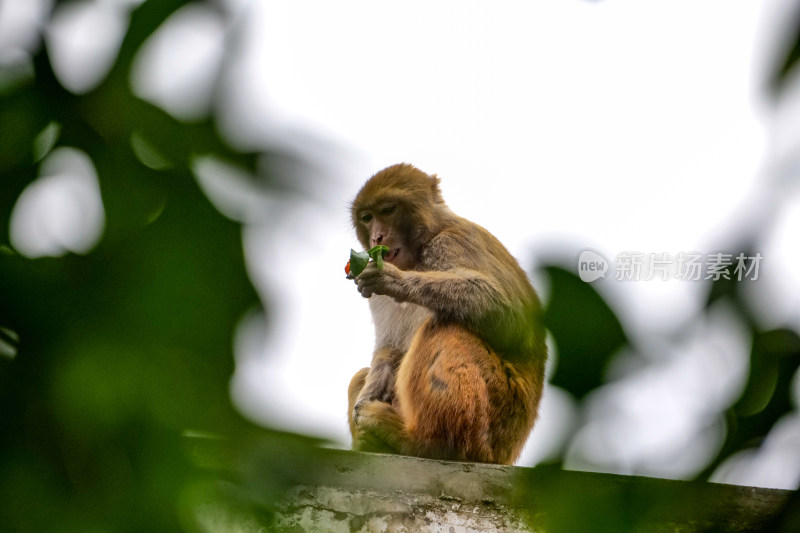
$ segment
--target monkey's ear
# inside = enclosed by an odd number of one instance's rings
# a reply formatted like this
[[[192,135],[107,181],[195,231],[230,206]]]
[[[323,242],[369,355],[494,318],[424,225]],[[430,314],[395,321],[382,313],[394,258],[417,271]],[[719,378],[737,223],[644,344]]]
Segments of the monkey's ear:
[[[439,187],[440,182],[440,178],[438,178],[436,174],[431,174],[430,177],[431,189],[432,197],[435,203],[444,203],[441,191]]]

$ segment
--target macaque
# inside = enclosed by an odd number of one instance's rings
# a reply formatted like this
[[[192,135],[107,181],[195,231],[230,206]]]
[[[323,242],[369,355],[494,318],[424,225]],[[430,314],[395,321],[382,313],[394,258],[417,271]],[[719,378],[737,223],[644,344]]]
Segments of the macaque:
[[[372,261],[355,280],[360,295],[369,299],[377,339],[371,366],[356,373],[349,386],[349,420],[354,449],[462,461],[512,464],[518,457],[535,422],[543,388],[546,347],[538,297],[519,264],[493,235],[483,228],[453,213],[442,199],[438,178],[405,163],[382,169],[365,183],[352,204],[352,220],[358,239],[366,249],[380,244],[389,247],[381,270]]]

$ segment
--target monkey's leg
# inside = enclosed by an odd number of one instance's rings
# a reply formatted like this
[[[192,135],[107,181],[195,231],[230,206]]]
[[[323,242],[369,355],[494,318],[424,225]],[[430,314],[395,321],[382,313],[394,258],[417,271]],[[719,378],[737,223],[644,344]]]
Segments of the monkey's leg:
[[[348,419],[353,442],[353,449],[361,451],[393,453],[398,453],[397,445],[391,445],[389,440],[382,437],[382,433],[378,431],[365,430],[357,421],[363,419],[365,412],[367,418],[376,417],[382,406],[387,407],[389,411],[393,410],[390,404],[381,399],[375,400],[374,397],[383,398],[377,391],[389,387],[392,397],[394,397],[394,366],[388,366],[392,373],[386,374],[388,358],[375,357],[373,361],[373,368],[362,368],[352,379],[348,389]],[[394,425],[402,425],[402,421],[395,421]],[[375,359],[378,359],[377,364],[378,371],[376,371]],[[378,352],[375,356],[379,356],[382,352]]]
[[[348,389],[348,418],[350,431],[354,444],[357,437],[357,429],[354,423],[353,413],[356,402],[364,386],[367,375],[370,369],[368,368],[363,368],[355,374],[350,383]]]
[[[492,432],[492,445],[495,462],[505,464],[513,464],[520,454],[538,415],[538,406],[542,395],[544,370],[542,361],[515,362],[503,361],[496,371],[490,374],[487,380],[492,400],[490,417]]]
[[[395,395],[395,375],[398,362],[403,355],[385,346],[375,351],[368,374],[365,376],[364,383],[351,410],[352,417],[357,419],[361,408],[365,403],[374,400],[391,403]]]
[[[485,462],[497,462],[492,445],[491,425],[493,413],[490,405],[492,398],[504,392],[491,389],[489,384],[500,371],[500,360],[478,337],[457,326],[439,326],[428,321],[418,332],[408,352],[401,361],[397,376],[396,401],[392,404],[373,401],[364,403],[355,422],[359,437],[372,444],[384,444],[388,451],[416,456]]]
[[[402,410],[405,432],[411,445],[403,452],[427,457],[484,462],[495,462],[491,431],[493,410],[491,404],[498,391],[490,389],[489,383],[495,381],[492,376],[499,372],[500,360],[479,338],[460,327],[451,325],[438,325],[429,320],[418,332],[398,371],[396,395]]]

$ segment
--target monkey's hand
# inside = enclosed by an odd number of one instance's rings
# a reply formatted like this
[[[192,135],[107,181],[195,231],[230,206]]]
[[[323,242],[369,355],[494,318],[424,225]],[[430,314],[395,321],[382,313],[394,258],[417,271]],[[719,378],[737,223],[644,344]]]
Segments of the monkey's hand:
[[[402,283],[405,276],[404,272],[389,262],[384,263],[383,268],[379,269],[376,264],[371,262],[355,279],[359,292],[363,297],[368,298],[374,294],[390,296],[399,301],[402,300]]]
[[[394,399],[394,385],[392,379],[392,374],[390,374],[388,379],[377,379],[373,381],[369,381],[362,391],[354,406],[352,415],[354,421],[358,421],[361,411],[365,404],[374,401],[391,404]]]
[[[355,423],[358,424],[361,419],[361,415],[364,408],[367,405],[374,402],[380,403],[391,404],[394,398],[393,390],[377,398],[370,398],[365,396],[358,399],[351,414]]]

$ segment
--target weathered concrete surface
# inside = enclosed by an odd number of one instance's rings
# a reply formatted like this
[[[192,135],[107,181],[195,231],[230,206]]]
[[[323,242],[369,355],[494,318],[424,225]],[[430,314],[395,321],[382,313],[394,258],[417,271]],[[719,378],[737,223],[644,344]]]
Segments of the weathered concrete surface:
[[[277,531],[410,532],[453,532],[658,531],[721,531],[733,533],[764,530],[788,499],[790,492],[728,485],[563,471],[552,468],[525,468],[441,461],[388,455],[330,451],[327,461],[313,473],[314,483],[296,486],[280,504],[274,525]]]
[[[337,450],[323,450],[312,460],[291,461],[271,453],[233,469],[224,490],[234,497],[219,498],[220,490],[195,508],[195,515],[187,519],[197,531],[275,532],[442,532],[446,533],[477,532],[677,532],[686,533],[706,531],[737,533],[763,531],[795,532],[800,519],[800,496],[796,492],[706,483],[565,471],[552,467],[525,468],[441,461],[381,454],[368,454]],[[229,470],[230,462],[202,461],[216,470]]]
[[[513,486],[511,467],[439,461],[378,454],[331,453],[328,464],[314,473],[314,485],[301,485],[292,490],[280,505],[274,527],[293,531],[394,532],[515,532],[530,531],[510,505]]]
[[[443,495],[436,497],[420,493],[396,492],[351,491],[327,487],[299,487],[288,499],[288,503],[277,513],[274,525],[277,530],[300,531],[331,531],[371,533],[396,532],[445,532],[456,533],[479,532],[525,532],[532,531],[511,512],[495,502],[464,502]]]

